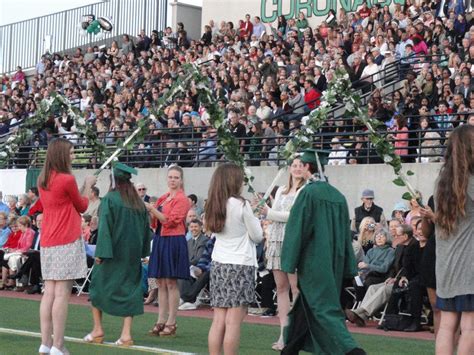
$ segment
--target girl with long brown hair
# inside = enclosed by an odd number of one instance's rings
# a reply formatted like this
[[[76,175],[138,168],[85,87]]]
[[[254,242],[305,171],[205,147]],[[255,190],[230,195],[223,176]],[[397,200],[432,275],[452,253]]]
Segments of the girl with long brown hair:
[[[66,139],[58,138],[49,143],[44,166],[38,180],[39,193],[43,208],[43,220],[40,245],[42,274],[45,286],[40,308],[42,344],[39,350],[39,354],[67,354],[64,345],[64,332],[67,315],[68,303],[74,279],[86,278],[87,269],[85,249],[81,235],[81,215],[88,207],[88,195],[96,181],[95,175],[86,177],[83,188],[79,191],[74,177],[71,172],[74,155],[74,146]]]
[[[240,340],[240,326],[247,312],[248,305],[254,301],[255,289],[255,275],[257,263],[256,252],[256,245],[263,240],[263,233],[259,219],[254,216],[250,204],[241,196],[244,178],[242,168],[229,162],[221,165],[215,170],[210,185],[207,202],[205,206],[205,228],[216,237],[210,272],[210,282],[211,304],[214,309],[214,315],[208,338],[209,350],[210,355],[224,354],[237,354]]]
[[[168,168],[167,179],[168,191],[158,199],[155,206],[146,203],[147,209],[152,217],[158,224],[149,261],[148,274],[152,278],[157,278],[158,290],[159,315],[157,322],[151,330],[150,334],[161,336],[176,336],[176,317],[179,304],[179,290],[177,284],[177,279],[186,279],[190,277],[187,243],[185,237],[185,218],[190,207],[190,203],[183,189],[184,182],[183,177],[183,169],[175,164]]]
[[[141,284],[141,258],[148,256],[151,235],[147,210],[131,181],[132,174],[137,175],[137,170],[121,163],[115,163],[113,169],[112,186],[106,196],[102,199],[100,209],[98,238],[95,253],[96,263],[91,281],[90,294],[94,324],[93,330],[83,340],[92,343],[102,343],[104,338],[104,331],[102,325],[102,311],[115,316],[124,317],[121,336],[115,344],[121,346],[128,346],[133,345],[131,330],[133,316],[143,314],[143,302]]]
[[[436,266],[437,306],[441,311],[441,319],[440,326],[436,340],[436,354],[450,355],[454,353],[456,332],[459,325],[461,329],[457,352],[461,355],[473,354],[474,348],[474,336],[473,332],[474,316],[474,269],[473,265],[474,249],[474,126],[464,125],[455,129],[449,137],[444,164],[441,169],[435,194],[436,211],[435,215],[436,251]]]
[[[304,175],[302,162],[296,158],[292,162],[289,168],[289,175],[288,184],[278,188],[272,208],[265,205],[260,208],[259,212],[272,222],[269,227],[268,232],[268,238],[266,242],[266,250],[265,255],[267,262],[267,269],[272,270],[276,285],[277,291],[278,313],[280,324],[280,337],[272,346],[273,350],[280,351],[284,348],[283,335],[283,330],[288,322],[288,313],[290,309],[290,300],[289,293],[291,288],[293,300],[295,300],[298,294],[297,279],[296,274],[292,274],[281,271],[281,261],[280,259],[286,224],[289,217],[290,210],[299,192],[304,185],[308,177]]]

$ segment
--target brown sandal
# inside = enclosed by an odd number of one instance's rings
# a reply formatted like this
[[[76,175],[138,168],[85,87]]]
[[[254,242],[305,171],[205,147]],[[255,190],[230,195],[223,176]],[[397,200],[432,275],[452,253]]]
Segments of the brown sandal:
[[[156,323],[152,329],[149,332],[150,335],[160,336],[160,333],[164,330],[165,326],[165,323]]]
[[[176,336],[177,325],[175,324],[170,325],[166,324],[164,328],[159,334],[160,337],[172,337]]]

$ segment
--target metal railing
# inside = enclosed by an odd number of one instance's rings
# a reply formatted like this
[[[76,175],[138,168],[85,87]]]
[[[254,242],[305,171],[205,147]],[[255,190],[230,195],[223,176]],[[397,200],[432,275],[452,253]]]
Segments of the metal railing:
[[[93,35],[82,36],[79,26],[83,16],[90,14],[97,16],[106,16],[111,18],[114,25],[112,31],[105,32],[103,40],[105,44],[107,39],[122,34],[136,34],[143,28],[148,35],[153,30],[161,30],[166,27],[167,11],[167,0],[108,0],[110,1],[97,3],[28,20],[0,26],[0,72],[13,72],[18,65],[24,68],[34,67],[40,58],[46,51],[44,42],[47,36],[51,36],[50,53],[63,51],[97,41]]]
[[[150,132],[143,142],[121,154],[120,160],[134,166],[142,168],[163,167],[176,163],[184,167],[200,166],[204,167],[223,160],[222,154],[217,147],[218,139],[215,134],[206,131],[207,127],[190,128],[181,127],[156,129]],[[417,128],[406,131],[399,131],[381,126],[380,132],[393,142],[401,143],[395,148],[402,150],[402,160],[408,162],[432,162],[441,161],[444,154],[445,144],[450,131],[465,120],[465,114],[461,115],[450,115],[447,121],[438,120],[436,115],[430,116],[430,128],[425,130]],[[368,139],[368,132],[360,132],[350,119],[338,119],[336,124],[327,123],[313,137],[313,146],[336,153],[344,151],[343,164],[372,164],[383,163]],[[279,135],[268,137],[245,137],[240,139],[241,149],[247,164],[252,166],[265,165],[279,165],[283,162],[279,152],[292,137],[292,132],[288,130]],[[35,142],[28,146],[23,146],[9,164],[9,168],[41,167],[43,165],[47,147]],[[68,138],[75,143],[76,160],[73,165],[77,168],[99,168],[100,162],[95,151],[86,145],[83,138],[75,136]],[[99,137],[107,146],[107,151],[112,152],[116,147],[118,141],[129,134],[129,131],[110,131],[100,133]],[[332,141],[336,136],[341,147],[335,148]],[[412,124],[422,116],[409,116]],[[408,134],[403,139],[397,134]],[[329,159],[340,160],[337,156]]]

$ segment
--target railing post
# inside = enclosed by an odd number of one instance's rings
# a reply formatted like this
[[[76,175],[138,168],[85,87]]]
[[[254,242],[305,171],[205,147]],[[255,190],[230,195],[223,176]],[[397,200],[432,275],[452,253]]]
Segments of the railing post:
[[[66,47],[66,43],[67,30],[67,16],[68,12],[66,10],[64,13],[64,19],[63,36],[63,40],[62,49],[63,51]]]
[[[36,21],[36,33],[35,58],[38,59],[39,57],[39,53],[40,41],[39,37],[40,31],[40,25],[39,27],[40,18],[37,18]],[[42,52],[41,54],[43,54]]]
[[[147,30],[146,29],[146,25],[147,13],[147,1],[145,0],[144,3],[143,8],[144,6],[143,19],[143,29]]]
[[[4,72],[8,72],[13,70],[12,64],[11,63],[12,59],[13,45],[13,29],[15,25],[12,25],[10,28],[10,34],[9,43],[8,54],[9,52],[8,59],[8,65],[5,66]]]

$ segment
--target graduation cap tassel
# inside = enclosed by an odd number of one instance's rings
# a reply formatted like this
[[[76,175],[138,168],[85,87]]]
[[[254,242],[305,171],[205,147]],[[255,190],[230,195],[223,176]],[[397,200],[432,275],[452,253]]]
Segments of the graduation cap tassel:
[[[315,151],[315,154],[319,176],[320,180],[327,182],[327,179],[323,172],[321,163],[320,161],[319,156]]]
[[[114,170],[112,166],[111,169],[111,179],[112,189],[115,189],[116,185],[115,183],[115,179]]]

